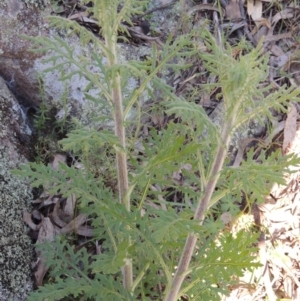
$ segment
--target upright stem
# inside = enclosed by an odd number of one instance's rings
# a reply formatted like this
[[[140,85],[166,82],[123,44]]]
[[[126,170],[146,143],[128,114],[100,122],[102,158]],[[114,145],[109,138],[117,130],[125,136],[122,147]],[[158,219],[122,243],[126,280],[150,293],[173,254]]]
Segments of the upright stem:
[[[126,153],[126,144],[125,129],[123,121],[123,103],[121,87],[121,78],[119,72],[115,72],[111,80],[111,91],[114,108],[114,112],[115,134],[118,138],[121,146],[121,148],[117,150],[116,159],[118,182],[119,198],[119,202],[123,204],[128,212],[130,209],[130,198],[127,193],[129,185],[128,184],[128,171]],[[116,34],[104,33],[105,41],[108,48],[111,52],[111,55],[108,59],[109,63],[109,67],[117,65],[116,44],[117,38]],[[131,290],[133,282],[132,263],[130,259],[126,257],[125,264],[122,269],[123,277],[123,285],[127,290]]]
[[[208,207],[209,203],[220,175],[220,172],[227,154],[227,152],[230,140],[230,132],[234,123],[234,118],[232,118],[231,122],[227,121],[224,127],[221,135],[222,141],[220,141],[217,150],[217,154],[210,172],[209,179],[205,187],[205,191],[204,195],[202,199],[198,204],[194,217],[195,220],[199,220],[199,224],[202,225],[205,215],[205,213]],[[197,240],[197,236],[191,233],[187,238],[185,244],[177,269],[170,288],[164,301],[176,301],[179,297],[178,295],[183,282],[187,274],[187,272],[195,247]]]
[[[115,134],[119,139],[120,145],[121,143],[122,148],[117,151],[116,161],[117,163],[118,182],[119,196],[119,201],[125,205],[127,211],[130,211],[130,202],[129,198],[126,193],[129,187],[128,182],[128,173],[126,153],[125,151],[126,147],[125,132],[125,128],[123,124],[123,111],[122,100],[121,87],[120,74],[116,74],[113,82],[114,86],[112,90],[112,96],[114,104],[114,112],[115,130]]]

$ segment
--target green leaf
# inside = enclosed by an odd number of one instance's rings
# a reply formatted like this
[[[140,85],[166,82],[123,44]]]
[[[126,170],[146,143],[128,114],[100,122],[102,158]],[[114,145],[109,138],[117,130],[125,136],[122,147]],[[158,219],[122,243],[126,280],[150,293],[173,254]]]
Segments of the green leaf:
[[[112,146],[121,147],[117,137],[113,133],[109,131],[105,130],[98,131],[94,129],[81,128],[73,130],[69,133],[65,139],[61,140],[61,144],[63,145],[63,150],[71,150],[77,153],[81,151],[87,153],[91,150],[95,150],[95,148],[101,147],[107,143]]]
[[[117,251],[115,254],[109,254],[108,252],[94,256],[93,269],[93,273],[96,273],[95,274],[100,272],[104,274],[115,274],[121,271],[121,267],[125,264],[125,260],[127,257],[127,250],[129,246],[128,242],[124,241],[123,241],[118,244]]]
[[[231,233],[224,232],[223,234],[218,236],[217,242],[214,237],[206,242],[198,248],[198,254],[195,259],[195,263],[191,265],[192,272],[190,281],[193,285],[189,284],[181,291],[190,295],[197,295],[200,291],[203,295],[203,290],[215,296],[212,300],[217,300],[217,293],[221,291],[226,292],[228,285],[235,280],[231,276],[238,277],[243,276],[245,270],[251,270],[262,265],[257,260],[257,247],[253,247],[256,245],[259,234],[255,234],[248,232],[240,231],[233,236]],[[206,277],[199,277],[202,273]]]
[[[184,215],[177,214],[173,209],[168,211],[161,210],[155,210],[148,207],[147,214],[155,216],[155,221],[151,225],[151,229],[154,231],[152,236],[158,244],[171,242],[174,241],[184,241],[188,234],[195,233],[200,231],[200,227],[196,221],[190,220],[190,217],[183,219]]]

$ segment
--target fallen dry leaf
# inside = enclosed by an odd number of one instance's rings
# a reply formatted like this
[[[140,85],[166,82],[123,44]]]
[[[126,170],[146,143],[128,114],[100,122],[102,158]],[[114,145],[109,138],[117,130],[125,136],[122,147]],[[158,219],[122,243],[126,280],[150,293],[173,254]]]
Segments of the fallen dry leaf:
[[[72,15],[68,17],[68,19],[72,20],[75,19],[83,20],[81,19],[88,16],[88,12],[84,11],[82,12],[80,12]]]
[[[37,243],[42,243],[46,240],[50,241],[51,243],[54,239],[55,233],[54,227],[49,218],[48,219],[47,217],[42,219],[42,221],[40,225],[40,229],[37,241]],[[38,286],[42,285],[43,279],[48,270],[48,268],[45,263],[45,260],[43,259],[43,255],[41,251],[36,251],[38,259],[39,259],[37,266],[37,271],[33,274],[35,275],[36,285]]]
[[[272,18],[271,22],[273,27],[274,27],[279,20],[284,19],[293,18],[294,16],[295,9],[293,8],[287,8],[275,14]]]
[[[61,203],[57,202],[54,207],[53,209],[52,216],[53,221],[57,226],[61,227],[61,228],[66,226],[68,224],[62,220],[59,216],[59,210],[60,204]]]
[[[23,220],[32,230],[37,231],[39,230],[40,226],[41,225],[37,225],[33,222],[31,218],[31,214],[26,211],[23,211]]]
[[[270,29],[271,28],[271,24],[269,20],[265,18],[259,18],[255,20],[255,22],[257,29],[258,29],[263,26],[265,26]]]
[[[53,196],[55,195],[50,195],[47,199],[42,201],[43,202],[39,205],[38,209],[40,209],[44,207],[44,206],[48,206],[54,204],[56,204],[59,200],[59,198],[55,197]]]
[[[76,233],[79,235],[86,237],[93,237],[93,228],[86,226],[81,226],[77,228]]]
[[[66,203],[63,210],[69,217],[71,219],[73,219],[74,215],[75,205],[76,207],[76,198],[75,194],[70,194],[72,195],[68,197],[66,201]]]
[[[85,214],[80,214],[73,220],[68,224],[60,230],[60,233],[67,234],[65,233],[70,233],[74,232],[77,233],[78,228],[83,224],[85,223],[87,219]]]
[[[225,10],[225,16],[229,19],[239,19],[241,18],[241,14],[239,4],[239,0],[232,0],[226,5]]]
[[[66,163],[66,155],[59,154],[55,154],[53,160],[50,164],[50,165],[54,170],[58,170],[59,164],[59,162],[64,163]]]
[[[285,154],[289,154],[293,152],[297,152],[297,146],[299,147],[300,141],[295,141],[296,137],[297,125],[297,117],[298,115],[296,107],[292,105],[289,110],[286,121],[284,131],[284,138],[282,148],[282,153]],[[298,152],[300,151],[298,148]]]
[[[253,21],[254,21],[258,20],[262,18],[262,2],[259,0],[248,0],[247,3],[247,11],[248,15],[252,17]]]

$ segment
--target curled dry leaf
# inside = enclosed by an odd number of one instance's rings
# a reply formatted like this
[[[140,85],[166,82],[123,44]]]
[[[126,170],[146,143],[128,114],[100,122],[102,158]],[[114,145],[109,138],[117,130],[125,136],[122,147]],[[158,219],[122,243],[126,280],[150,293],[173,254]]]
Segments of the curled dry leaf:
[[[23,220],[32,230],[37,231],[39,230],[40,226],[41,225],[37,225],[33,222],[31,218],[31,214],[26,211],[23,211]]]
[[[77,233],[78,228],[83,224],[85,223],[87,219],[85,215],[86,214],[79,214],[74,220],[69,223],[59,231],[64,234],[73,232],[73,231]]]
[[[271,24],[269,20],[265,18],[257,18],[259,19],[255,20],[255,22],[257,29],[258,29],[263,26],[265,26],[270,29],[271,28]]]
[[[54,197],[54,195],[50,195],[47,199],[42,201],[43,202],[39,205],[38,209],[40,209],[44,207],[44,206],[48,206],[54,204],[56,204],[59,200],[59,198],[58,197]]]
[[[273,28],[279,20],[284,19],[293,18],[294,16],[295,9],[293,8],[287,8],[277,13],[272,17],[272,21],[271,21]]]
[[[59,154],[55,154],[53,160],[50,164],[50,165],[54,170],[58,170],[59,165],[60,161],[62,163],[66,163],[66,155]]]
[[[55,233],[54,227],[49,218],[48,219],[47,217],[42,219],[42,221],[40,225],[40,229],[37,241],[37,243],[42,243],[46,240],[50,241],[51,243],[54,239]],[[34,274],[35,275],[36,285],[38,286],[42,285],[43,279],[48,269],[43,258],[43,255],[41,251],[36,251],[38,259],[37,270]]]
[[[262,1],[258,0],[254,1],[255,0],[248,0],[247,3],[247,9],[248,15],[250,15],[256,26],[256,30],[254,31],[256,31],[261,28],[259,27],[265,26],[270,29],[271,27],[271,22],[267,19],[262,17]],[[259,37],[256,38],[259,40]]]
[[[58,202],[57,202],[54,207],[52,214],[52,218],[54,223],[60,227],[64,227],[68,224],[64,222],[59,216],[59,207],[60,203]]]
[[[259,0],[248,0],[247,3],[247,11],[248,15],[252,17],[253,21],[254,21],[258,20],[262,18],[262,2]]]
[[[75,205],[76,207],[76,198],[75,194],[70,194],[72,195],[68,197],[66,201],[66,203],[63,210],[69,217],[71,219],[73,219],[74,215]]]

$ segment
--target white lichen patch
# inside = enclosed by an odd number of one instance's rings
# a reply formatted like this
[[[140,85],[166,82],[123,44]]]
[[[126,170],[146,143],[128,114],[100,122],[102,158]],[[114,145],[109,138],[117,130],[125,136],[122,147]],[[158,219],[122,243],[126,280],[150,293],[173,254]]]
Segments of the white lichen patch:
[[[27,229],[22,219],[22,211],[27,208],[31,197],[29,186],[11,174],[10,170],[14,164],[7,160],[7,151],[3,146],[0,149],[0,201],[0,261],[0,301],[6,301],[10,300],[14,301],[21,300],[25,300],[28,293],[32,288],[30,264],[32,260],[33,250],[30,240],[26,233]]]
[[[12,175],[11,170],[17,166],[24,159],[20,152],[16,147],[22,134],[22,131],[19,122],[22,121],[16,101],[7,88],[2,78],[0,81],[0,182],[0,301],[21,301],[26,300],[28,292],[32,290],[32,286],[30,264],[32,260],[33,252],[33,248],[30,240],[27,234],[27,229],[23,221],[22,216],[23,210],[28,210],[31,198],[29,185],[22,181],[16,176]]]
[[[42,9],[46,7],[49,3],[49,1],[47,0],[21,0],[28,6],[32,6],[37,7]]]

